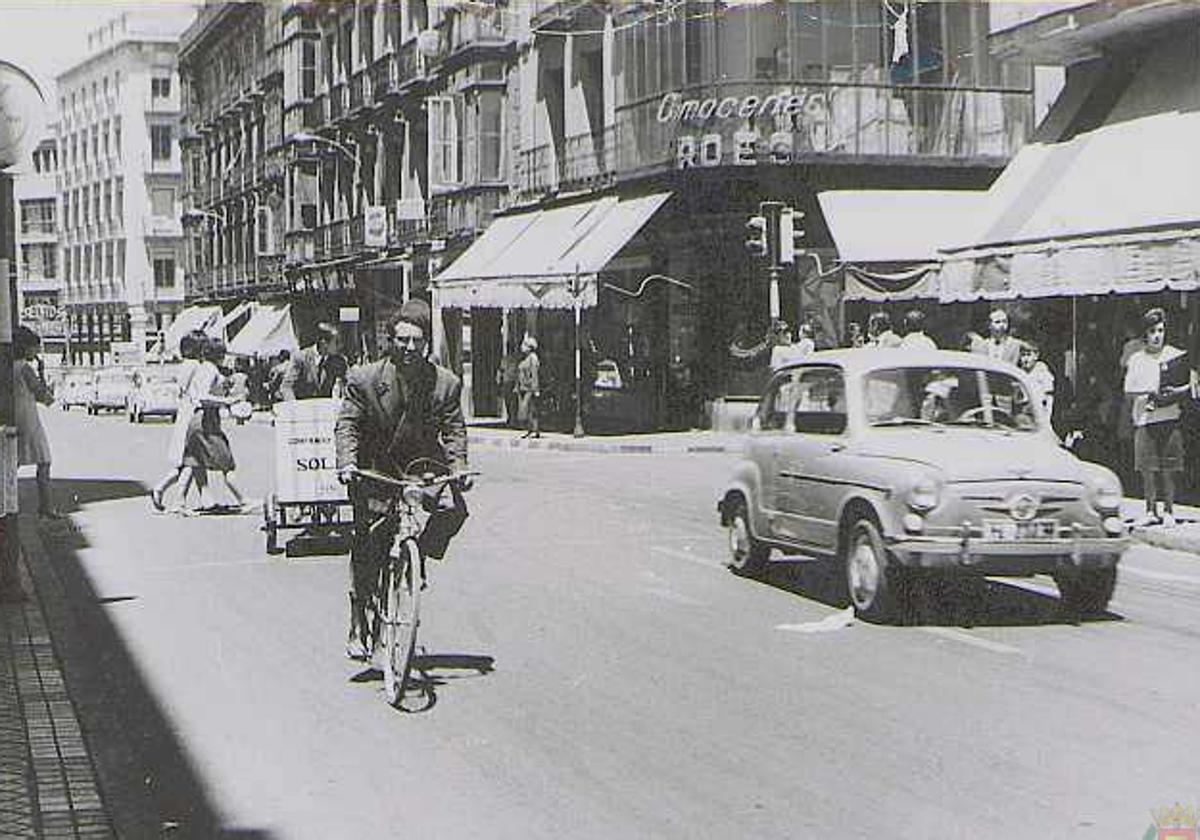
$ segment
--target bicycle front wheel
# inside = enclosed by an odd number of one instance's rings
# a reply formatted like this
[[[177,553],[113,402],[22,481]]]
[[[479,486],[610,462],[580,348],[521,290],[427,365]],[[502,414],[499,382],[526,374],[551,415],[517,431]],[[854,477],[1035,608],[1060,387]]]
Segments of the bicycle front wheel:
[[[416,539],[403,540],[400,549],[400,556],[391,558],[388,568],[386,613],[383,618],[383,627],[385,647],[384,668],[385,690],[389,704],[397,707],[401,702],[413,662],[419,620],[420,582],[420,554]]]

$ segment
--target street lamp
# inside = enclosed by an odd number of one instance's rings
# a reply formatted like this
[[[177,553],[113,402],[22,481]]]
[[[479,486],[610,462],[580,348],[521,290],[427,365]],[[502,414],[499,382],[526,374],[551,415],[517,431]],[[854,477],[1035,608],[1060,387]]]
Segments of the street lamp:
[[[357,166],[361,166],[361,160],[358,154],[347,145],[335,140],[319,135],[312,134],[307,132],[296,132],[290,136],[290,142],[298,144],[308,143],[319,144],[323,144],[339,151],[351,159]]]

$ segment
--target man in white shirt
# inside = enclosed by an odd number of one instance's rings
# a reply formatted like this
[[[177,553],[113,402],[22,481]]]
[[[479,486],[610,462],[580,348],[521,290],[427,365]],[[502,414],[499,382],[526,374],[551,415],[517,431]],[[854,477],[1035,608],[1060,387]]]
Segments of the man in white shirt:
[[[936,350],[938,345],[925,332],[925,314],[919,310],[914,309],[907,312],[904,319],[905,335],[901,340],[900,347],[906,349]]]

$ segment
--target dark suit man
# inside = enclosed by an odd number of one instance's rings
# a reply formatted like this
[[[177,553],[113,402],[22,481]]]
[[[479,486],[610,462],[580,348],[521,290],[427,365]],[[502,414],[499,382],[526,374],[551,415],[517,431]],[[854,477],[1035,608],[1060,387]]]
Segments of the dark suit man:
[[[356,534],[351,553],[351,627],[347,651],[353,658],[364,658],[371,647],[365,631],[369,626],[364,610],[378,580],[378,563],[385,558],[395,530],[387,526],[370,529],[379,516],[368,508],[370,486],[353,482],[355,468],[366,468],[397,476],[410,473],[461,471],[467,467],[467,438],[461,403],[462,385],[456,374],[429,361],[428,356],[432,322],[428,305],[417,299],[403,304],[393,324],[391,352],[384,359],[354,368],[348,376],[345,395],[335,429],[338,476],[350,485],[355,511]],[[419,540],[425,555],[440,558],[468,515],[459,493],[454,492],[454,507],[433,511]],[[459,486],[468,490],[469,482],[465,480]]]
[[[317,326],[318,334],[316,343],[294,355],[284,374],[279,390],[280,399],[286,401],[319,397],[332,397],[336,381],[346,378],[348,364],[340,353],[340,336],[336,327],[327,323],[322,323]]]

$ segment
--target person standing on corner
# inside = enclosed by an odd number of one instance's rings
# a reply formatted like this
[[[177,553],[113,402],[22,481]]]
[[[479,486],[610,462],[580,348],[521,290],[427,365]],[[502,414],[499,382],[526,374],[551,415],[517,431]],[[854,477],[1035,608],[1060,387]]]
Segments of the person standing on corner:
[[[893,332],[891,317],[887,312],[880,310],[869,315],[867,332],[868,332],[867,346],[885,349],[892,349],[900,346],[902,340]]]
[[[1142,475],[1145,495],[1145,514],[1136,524],[1142,526],[1160,523],[1169,527],[1175,525],[1174,506],[1177,473],[1183,471],[1184,455],[1180,401],[1190,393],[1190,384],[1175,385],[1163,382],[1163,374],[1174,361],[1185,355],[1183,351],[1166,344],[1166,320],[1163,308],[1148,309],[1142,320],[1146,347],[1133,353],[1127,363],[1124,384],[1124,392],[1133,398],[1134,452],[1135,469]],[[1158,481],[1161,477],[1164,511],[1160,520],[1158,513]]]
[[[334,325],[323,322],[317,325],[317,341],[294,356],[284,375],[279,389],[280,399],[286,401],[318,397],[331,398],[338,380],[344,381],[349,365],[340,352],[341,341],[339,332]]]
[[[36,465],[36,479],[40,519],[55,520],[63,518],[54,505],[51,487],[51,453],[49,443],[38,413],[37,404],[51,405],[54,400],[53,392],[46,383],[38,351],[41,344],[40,337],[28,327],[20,324],[14,332],[13,340],[14,362],[14,411],[18,440],[18,465]]]
[[[540,362],[537,352],[538,343],[534,336],[526,334],[522,341],[521,350],[524,356],[517,369],[518,418],[526,430],[522,437],[540,438],[539,413],[539,404],[541,387],[540,380]]]

